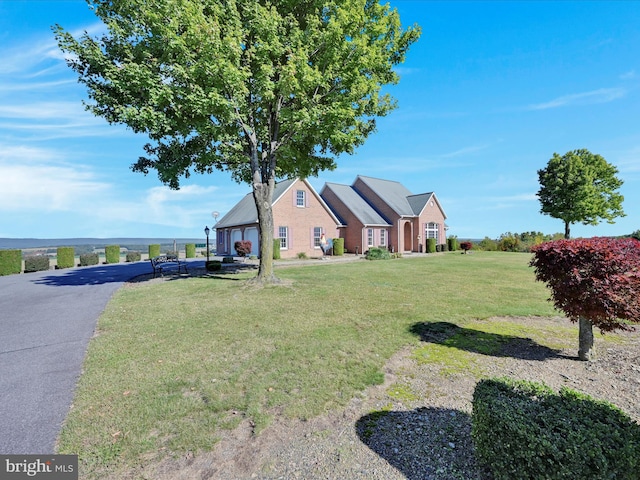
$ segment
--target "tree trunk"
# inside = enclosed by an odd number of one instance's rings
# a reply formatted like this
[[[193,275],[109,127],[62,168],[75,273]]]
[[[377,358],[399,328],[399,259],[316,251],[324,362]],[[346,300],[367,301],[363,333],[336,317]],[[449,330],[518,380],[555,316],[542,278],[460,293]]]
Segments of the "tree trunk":
[[[270,178],[267,183],[256,181],[254,176],[253,189],[253,195],[257,210],[258,216],[260,243],[260,254],[258,274],[255,280],[258,283],[279,283],[279,279],[273,274],[273,238],[274,226],[272,206],[273,194],[275,183],[274,179]]]
[[[579,321],[579,350],[578,355],[580,360],[585,361],[590,361],[594,359],[596,353],[594,345],[593,326],[590,320],[580,316]]]
[[[566,239],[570,239],[570,223],[565,221],[565,234],[564,238]]]

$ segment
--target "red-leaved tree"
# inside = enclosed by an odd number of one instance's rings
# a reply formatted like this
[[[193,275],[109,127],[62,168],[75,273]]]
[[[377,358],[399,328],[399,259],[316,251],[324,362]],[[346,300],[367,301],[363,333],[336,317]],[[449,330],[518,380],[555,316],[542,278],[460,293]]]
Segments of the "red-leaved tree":
[[[471,250],[473,246],[472,242],[468,241],[462,241],[464,242],[460,242],[459,246],[464,252],[466,254],[468,250]]]
[[[237,241],[234,243],[234,247],[238,255],[238,256],[243,257],[250,254],[252,250],[252,242],[248,240],[240,240],[242,241]]]
[[[597,327],[603,332],[618,330],[633,330],[629,323],[640,323],[640,241],[632,238],[616,239],[603,237],[586,239],[562,240],[543,243],[532,248],[533,258],[530,264],[535,269],[536,279],[545,282],[551,290],[551,298],[556,308],[564,312],[571,321],[579,323],[579,359],[590,360],[596,355],[593,346],[593,326]]]

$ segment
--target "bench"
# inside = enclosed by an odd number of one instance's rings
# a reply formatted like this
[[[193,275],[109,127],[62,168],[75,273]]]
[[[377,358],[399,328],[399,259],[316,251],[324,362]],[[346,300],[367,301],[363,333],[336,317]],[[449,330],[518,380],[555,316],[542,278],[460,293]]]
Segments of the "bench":
[[[184,273],[188,273],[186,263],[180,261],[177,255],[166,254],[168,255],[162,255],[155,257],[149,259],[151,263],[153,269],[154,279],[159,272],[162,276],[165,269],[176,269],[179,274],[183,268],[184,269]]]

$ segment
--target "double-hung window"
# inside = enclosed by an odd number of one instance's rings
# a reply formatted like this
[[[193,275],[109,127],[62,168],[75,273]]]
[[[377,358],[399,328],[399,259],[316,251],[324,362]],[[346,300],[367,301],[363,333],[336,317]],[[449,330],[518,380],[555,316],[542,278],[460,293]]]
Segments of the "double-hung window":
[[[296,193],[296,206],[299,207],[305,207],[306,205],[306,192],[303,190],[297,190]]]
[[[380,232],[380,246],[386,246],[386,231],[385,229],[381,229]]]
[[[286,226],[281,226],[279,227],[278,228],[278,236],[280,240],[280,250],[284,250],[288,249],[288,227]]]
[[[438,237],[438,224],[436,223],[427,223],[426,226],[425,232],[425,236],[427,239],[432,238],[436,239],[436,243],[437,243]]]
[[[372,228],[368,228],[370,229],[367,229],[367,244],[369,247],[374,246],[374,231]]]
[[[320,248],[320,244],[322,232],[322,227],[314,227],[313,236],[313,244],[314,248]]]

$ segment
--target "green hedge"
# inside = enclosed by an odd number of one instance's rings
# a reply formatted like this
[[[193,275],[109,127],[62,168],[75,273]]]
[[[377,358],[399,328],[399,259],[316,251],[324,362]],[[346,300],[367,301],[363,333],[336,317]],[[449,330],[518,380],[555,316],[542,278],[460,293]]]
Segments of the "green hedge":
[[[161,245],[159,244],[152,244],[148,246],[148,252],[149,258],[153,258],[158,256],[160,255],[160,251]]]
[[[107,264],[120,263],[120,245],[109,245],[105,247],[105,259]]]
[[[126,255],[126,262],[136,262],[141,260],[141,253],[137,251],[128,251]]]
[[[273,259],[277,260],[282,258],[281,257],[281,252],[280,250],[281,246],[281,242],[280,238],[277,238],[273,239]]]
[[[436,239],[434,238],[428,238],[427,241],[427,247],[426,252],[429,253],[435,253],[437,250],[436,243]]]
[[[56,268],[61,269],[75,267],[75,251],[74,247],[57,247],[57,263]]]
[[[453,236],[447,239],[448,249],[450,251],[457,251],[459,247],[457,237]]]
[[[371,247],[366,253],[366,260],[382,260],[391,259],[391,255],[387,248]]]
[[[187,243],[189,244],[185,244],[185,257],[188,258],[195,258],[196,256],[196,250],[195,243]]]
[[[22,270],[22,251],[18,249],[9,249],[7,250],[0,250],[0,276],[8,275],[13,274],[19,274]]]
[[[50,260],[48,256],[42,255],[34,255],[25,257],[25,273],[28,273],[42,271],[46,271],[50,269]]]
[[[593,399],[589,396],[565,387],[557,394],[544,384],[502,378],[482,380],[477,384],[473,397],[472,434],[478,462],[492,472],[494,480],[603,479],[638,480],[640,471],[640,427],[625,413],[610,403]]]
[[[86,266],[97,265],[99,262],[99,254],[97,253],[90,253],[86,254],[81,254],[79,258],[79,262],[80,266]]]
[[[222,262],[218,260],[212,260],[210,261],[206,261],[205,264],[206,270],[211,272],[212,271],[217,271],[221,270],[222,266]]]
[[[344,255],[344,238],[334,238],[333,241],[333,255],[336,256],[340,256]]]

